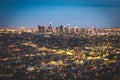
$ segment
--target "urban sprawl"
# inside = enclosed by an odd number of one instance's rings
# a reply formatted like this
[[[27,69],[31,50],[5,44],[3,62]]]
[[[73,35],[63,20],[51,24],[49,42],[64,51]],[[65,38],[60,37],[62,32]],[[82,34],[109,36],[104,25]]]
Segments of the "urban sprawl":
[[[35,28],[27,28],[23,27],[17,28],[0,28],[0,80],[120,80],[120,28],[98,28],[94,27],[90,28],[71,27],[69,24],[66,26],[60,25],[59,27],[55,27],[53,28],[51,22],[47,27],[39,25]]]

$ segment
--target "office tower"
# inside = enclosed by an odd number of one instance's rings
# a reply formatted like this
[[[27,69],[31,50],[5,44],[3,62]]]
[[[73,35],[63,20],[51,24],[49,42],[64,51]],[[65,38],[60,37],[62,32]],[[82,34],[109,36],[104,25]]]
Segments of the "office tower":
[[[77,33],[79,32],[79,30],[77,26],[74,28],[74,32]]]
[[[55,29],[55,33],[58,34],[59,32],[59,27],[56,27]]]
[[[64,30],[63,31],[65,34],[69,32],[68,31],[67,26],[64,26]]]
[[[62,34],[63,32],[63,25],[60,25],[59,29],[59,33]]]
[[[70,33],[75,33],[74,30],[74,28],[70,28]]]
[[[52,32],[52,23],[50,21],[48,28],[49,31]]]
[[[38,32],[43,34],[44,32],[45,34],[45,27],[44,26],[38,25]]]
[[[52,23],[50,22],[48,27],[46,31],[46,32],[51,34],[52,32],[53,34]]]
[[[68,33],[70,33],[70,24],[67,24]]]

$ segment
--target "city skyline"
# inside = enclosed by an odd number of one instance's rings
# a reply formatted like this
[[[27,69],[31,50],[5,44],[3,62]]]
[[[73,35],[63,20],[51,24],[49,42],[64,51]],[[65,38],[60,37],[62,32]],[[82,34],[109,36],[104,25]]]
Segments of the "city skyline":
[[[25,0],[27,1],[19,0],[5,0],[7,1],[1,0],[0,3],[0,7],[1,11],[0,16],[0,27],[9,26],[17,27],[24,26],[31,27],[35,27],[40,24],[40,25],[44,25],[47,27],[51,21],[53,26],[58,26],[62,24],[64,25],[71,24],[71,26],[86,27],[120,27],[120,21],[119,17],[120,11],[120,1],[116,0],[110,0],[112,1],[106,0],[107,1],[102,0],[100,1],[92,0],[86,1],[88,0],[81,1],[83,0],[60,0],[62,1],[54,0]]]

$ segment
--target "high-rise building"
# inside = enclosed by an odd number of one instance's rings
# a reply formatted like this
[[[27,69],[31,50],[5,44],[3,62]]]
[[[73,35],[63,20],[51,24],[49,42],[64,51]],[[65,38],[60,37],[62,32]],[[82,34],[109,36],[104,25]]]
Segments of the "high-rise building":
[[[68,31],[67,26],[64,26],[64,30],[63,31],[65,34],[69,32]]]
[[[59,30],[60,35],[62,32],[63,34],[63,25],[60,25]]]
[[[74,28],[74,32],[77,33],[79,32],[79,30],[77,26]]]
[[[69,34],[70,32],[70,24],[67,24],[67,28]]]
[[[46,31],[46,32],[51,34],[52,33],[53,33],[52,23],[50,22],[48,27]]]
[[[74,28],[70,28],[70,33],[75,33],[74,30]]]
[[[44,32],[45,34],[45,30],[46,31],[44,26],[38,25],[38,32],[43,34]]]
[[[55,33],[57,33],[58,35],[59,31],[59,27],[56,27],[55,29]]]

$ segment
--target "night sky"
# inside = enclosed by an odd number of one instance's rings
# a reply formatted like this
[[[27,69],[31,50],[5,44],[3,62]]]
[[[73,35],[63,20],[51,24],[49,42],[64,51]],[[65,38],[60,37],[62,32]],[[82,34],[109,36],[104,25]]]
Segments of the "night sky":
[[[71,24],[71,26],[88,27],[120,27],[120,0],[0,0],[0,27],[7,27],[5,26],[12,27],[36,27],[38,24],[48,26],[51,21],[53,26],[58,26],[62,24],[64,25]]]

